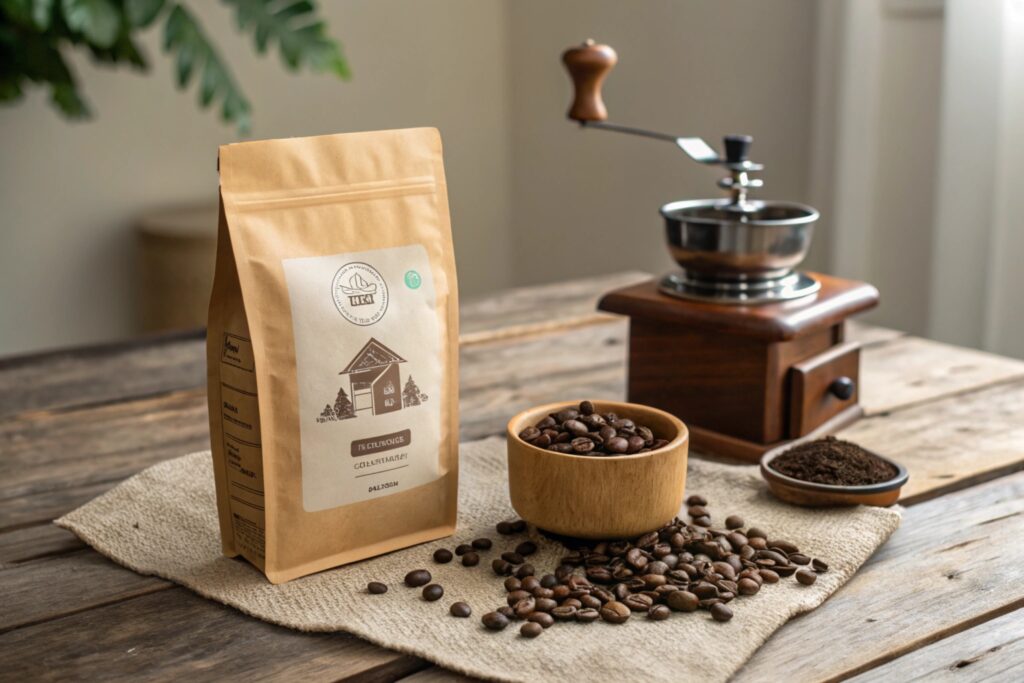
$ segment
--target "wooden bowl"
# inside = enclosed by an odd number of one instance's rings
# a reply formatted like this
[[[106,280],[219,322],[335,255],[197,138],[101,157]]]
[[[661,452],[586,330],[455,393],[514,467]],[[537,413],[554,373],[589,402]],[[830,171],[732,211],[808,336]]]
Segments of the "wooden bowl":
[[[779,472],[771,467],[772,460],[794,446],[788,445],[767,452],[762,457],[760,463],[760,472],[768,484],[770,491],[781,500],[798,505],[810,507],[820,507],[854,505],[858,504],[884,507],[894,504],[899,500],[902,488],[908,480],[909,476],[905,467],[873,451],[868,451],[897,469],[897,474],[893,479],[876,484],[856,486],[845,486],[822,484],[795,479]]]
[[[513,417],[507,425],[507,443],[510,497],[514,509],[523,519],[547,531],[571,537],[595,539],[633,538],[667,524],[678,514],[684,495],[689,439],[688,429],[678,418],[658,409],[631,403],[595,401],[594,405],[599,413],[612,412],[651,428],[657,438],[668,439],[670,444],[649,453],[615,456],[588,456],[565,454],[536,447],[520,439],[518,435],[525,427],[534,425],[550,413],[576,405],[579,401],[554,403],[529,409]]]

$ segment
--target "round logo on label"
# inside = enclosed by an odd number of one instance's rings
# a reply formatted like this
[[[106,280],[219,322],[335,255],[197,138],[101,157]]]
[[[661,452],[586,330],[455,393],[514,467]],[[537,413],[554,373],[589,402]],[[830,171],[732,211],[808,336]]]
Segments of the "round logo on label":
[[[371,325],[379,321],[387,311],[389,300],[389,294],[386,282],[379,272],[368,264],[361,262],[352,262],[341,267],[333,278],[332,287],[332,296],[338,310],[348,321],[361,326]]]

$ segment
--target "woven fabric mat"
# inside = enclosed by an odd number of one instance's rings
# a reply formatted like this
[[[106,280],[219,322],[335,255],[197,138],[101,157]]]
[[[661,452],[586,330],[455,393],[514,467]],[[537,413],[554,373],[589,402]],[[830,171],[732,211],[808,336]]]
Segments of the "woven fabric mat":
[[[168,579],[259,619],[303,631],[345,631],[390,649],[424,658],[449,669],[484,678],[513,681],[565,680],[567,673],[582,680],[726,680],[787,620],[822,603],[887,539],[900,523],[899,510],[864,507],[815,511],[789,506],[770,498],[754,466],[737,467],[690,459],[687,492],[706,495],[713,515],[740,514],[748,524],[795,543],[805,552],[826,561],[832,568],[808,588],[790,578],[732,603],[735,615],[729,623],[714,623],[706,612],[674,613],[668,621],[653,622],[635,614],[625,625],[557,623],[533,641],[520,637],[517,623],[499,634],[483,629],[479,616],[505,603],[502,581],[492,573],[489,560],[530,536],[541,548],[531,560],[540,573],[553,570],[565,549],[531,529],[528,534],[506,537],[494,533],[495,522],[514,517],[507,494],[504,440],[490,439],[462,444],[458,530],[454,537],[393,553],[275,586],[245,562],[221,556],[210,453],[195,453],[155,465],[56,521],[106,556],[135,571]],[[449,547],[485,535],[496,541],[476,568],[435,564],[430,557],[436,548]],[[427,602],[401,582],[407,570],[426,567],[447,592],[439,602]],[[470,620],[450,617],[447,608],[456,600],[468,601],[474,611]],[[373,579],[391,586],[385,595],[369,595],[364,588]]]

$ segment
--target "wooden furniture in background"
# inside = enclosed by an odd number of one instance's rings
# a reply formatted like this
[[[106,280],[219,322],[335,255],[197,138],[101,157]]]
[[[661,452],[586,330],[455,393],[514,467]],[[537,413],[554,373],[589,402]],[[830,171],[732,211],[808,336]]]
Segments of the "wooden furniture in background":
[[[753,307],[682,300],[662,294],[654,280],[613,291],[601,299],[599,308],[631,317],[627,399],[682,415],[691,431],[693,448],[754,461],[769,449],[818,430],[834,431],[861,416],[857,393],[859,358],[858,344],[845,342],[845,319],[878,304],[878,291],[868,284],[812,273],[823,285],[816,296]]]
[[[414,657],[386,650],[346,634],[304,634],[261,622],[156,577],[138,575],[111,562],[50,521],[153,463],[208,447],[204,336],[196,333],[0,360],[0,669],[5,680],[129,679],[138,681],[262,679],[288,681],[440,681],[460,678]],[[866,416],[841,434],[906,465],[911,477],[903,492],[904,520],[891,539],[827,603],[778,630],[735,677],[742,683],[786,676],[803,681],[890,681],[938,672],[964,680],[1013,676],[1024,668],[1024,547],[1019,540],[1024,503],[1024,362],[848,322],[846,338],[862,345],[860,403]],[[584,397],[623,399],[625,394],[627,320],[594,311],[601,294],[651,277],[632,273],[505,292],[463,305],[461,348],[462,439],[502,434],[509,416],[533,404]]]

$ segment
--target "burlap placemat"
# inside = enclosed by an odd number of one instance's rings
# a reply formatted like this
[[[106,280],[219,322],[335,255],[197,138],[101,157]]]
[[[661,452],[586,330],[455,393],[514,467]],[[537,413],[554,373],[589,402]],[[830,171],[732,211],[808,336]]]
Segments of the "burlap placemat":
[[[245,562],[221,556],[210,454],[196,453],[155,465],[57,521],[107,557],[140,573],[161,576],[262,620],[305,631],[346,631],[387,648],[419,656],[456,671],[485,678],[514,681],[567,679],[675,681],[680,680],[724,681],[734,673],[772,633],[794,615],[815,608],[851,576],[900,523],[898,510],[866,507],[815,511],[788,506],[769,497],[755,467],[736,467],[690,459],[687,491],[708,497],[713,515],[740,514],[750,524],[793,542],[832,567],[811,588],[789,579],[733,603],[735,617],[727,623],[712,622],[707,612],[675,613],[665,622],[653,622],[636,615],[623,625],[558,623],[530,642],[518,635],[518,626],[496,633],[483,629],[478,617],[505,603],[502,581],[492,573],[489,560],[525,539],[521,536],[501,537],[493,531],[495,522],[515,516],[507,497],[505,446],[500,438],[462,444],[459,522],[456,536],[275,586]],[[476,568],[435,564],[430,558],[436,547],[451,547],[484,535],[496,541]],[[401,584],[407,570],[426,566],[447,592],[439,602],[422,601],[419,590]],[[529,535],[541,548],[531,560],[539,570],[552,571],[564,548],[531,530]],[[470,620],[450,617],[447,608],[456,600],[468,601],[474,611]],[[364,589],[370,580],[387,582],[391,589],[384,595],[368,595]]]

